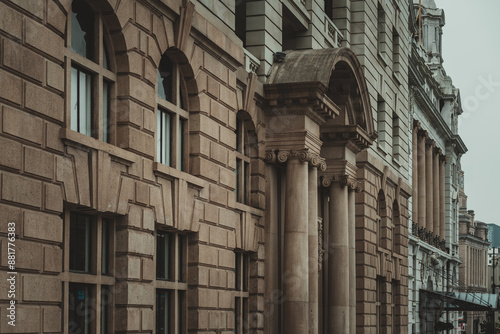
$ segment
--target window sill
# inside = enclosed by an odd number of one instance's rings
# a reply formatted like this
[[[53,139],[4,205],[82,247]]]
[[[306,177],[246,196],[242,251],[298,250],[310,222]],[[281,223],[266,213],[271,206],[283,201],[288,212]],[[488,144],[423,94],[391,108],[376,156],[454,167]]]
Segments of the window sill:
[[[85,135],[75,131],[65,128],[61,128],[60,133],[60,137],[65,144],[69,143],[73,146],[85,146],[85,147],[105,152],[113,156],[121,159],[126,161],[131,166],[137,159],[137,155],[133,153],[120,148],[115,146]]]
[[[246,204],[241,203],[239,202],[235,202],[235,204],[234,208],[237,210],[241,211],[248,212],[257,216],[263,217],[264,215],[264,211],[260,209],[255,208]]]
[[[207,182],[201,179],[190,174],[165,165],[161,163],[157,162],[153,162],[153,173],[157,173],[162,175],[185,180],[189,183],[199,188],[207,188]]]

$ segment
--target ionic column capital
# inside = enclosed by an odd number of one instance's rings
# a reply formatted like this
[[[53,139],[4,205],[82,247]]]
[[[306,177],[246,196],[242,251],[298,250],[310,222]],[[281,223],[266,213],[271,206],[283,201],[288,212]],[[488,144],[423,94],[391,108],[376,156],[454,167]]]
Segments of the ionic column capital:
[[[430,146],[432,150],[436,145],[436,144],[435,140],[431,139],[430,140],[427,136],[426,141],[426,146]]]
[[[351,190],[358,192],[362,191],[361,190],[360,182],[355,178],[351,176],[347,175],[325,175],[320,178],[321,182],[321,186],[325,187],[326,188],[330,187],[333,183],[337,183],[338,184],[342,187],[347,187]]]
[[[308,162],[310,166],[318,168],[321,172],[326,170],[326,163],[325,159],[320,157],[318,154],[310,153],[308,148],[300,150],[268,150],[265,155],[265,161],[272,164],[279,163],[284,163],[288,161],[288,160],[297,159],[302,162]]]
[[[427,131],[420,128],[419,128],[418,132],[418,136],[420,137],[424,137],[422,138],[426,139],[430,136],[428,136],[428,132]]]
[[[421,125],[420,121],[414,119],[413,122],[413,128],[417,130],[418,131],[422,130],[421,129]]]

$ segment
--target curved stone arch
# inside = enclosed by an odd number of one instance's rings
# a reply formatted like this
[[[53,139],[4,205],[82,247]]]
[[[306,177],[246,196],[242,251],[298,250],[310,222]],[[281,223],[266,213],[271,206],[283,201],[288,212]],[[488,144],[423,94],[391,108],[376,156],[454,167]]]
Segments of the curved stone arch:
[[[330,99],[342,109],[347,111],[345,117],[337,117],[338,125],[359,125],[372,139],[376,137],[368,89],[362,67],[355,53],[350,48],[339,48],[335,49],[296,50],[288,52],[284,60],[280,63],[275,63],[272,68],[267,83],[272,84],[309,83],[319,82]],[[352,84],[356,87],[342,87],[342,83],[347,83]]]

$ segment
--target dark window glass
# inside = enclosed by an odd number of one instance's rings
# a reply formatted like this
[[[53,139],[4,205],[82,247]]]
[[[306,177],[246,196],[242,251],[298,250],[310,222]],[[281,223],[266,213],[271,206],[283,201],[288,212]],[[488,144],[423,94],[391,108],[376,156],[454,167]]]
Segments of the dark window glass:
[[[94,28],[94,14],[90,7],[82,0],[76,0],[72,2],[71,46],[72,50],[77,53],[86,58],[93,59],[93,50]]]
[[[157,231],[157,256],[156,271],[157,279],[170,280],[174,278],[171,275],[171,268],[172,264],[171,257],[171,244],[173,243],[173,239],[171,235],[160,231]]]
[[[89,216],[75,213],[71,213],[70,222],[70,255],[69,253],[70,260],[69,267],[71,271],[75,271],[89,273],[90,253],[90,224],[91,220]]]
[[[109,105],[110,97],[109,99],[110,93],[110,86],[111,86],[108,82],[104,81],[103,84],[103,129],[103,141],[109,143],[110,143],[110,137],[109,133],[110,131],[109,127],[110,123],[110,103]]]
[[[185,130],[186,120],[181,118],[179,118],[180,123],[179,125],[179,129],[178,144],[179,142],[178,148],[179,152],[178,156],[179,162],[179,170],[184,171],[184,164],[183,160],[184,154],[184,144]]]
[[[101,289],[101,334],[105,334],[108,333],[110,311],[111,307],[112,300],[111,295],[111,286],[102,286]]]
[[[174,82],[173,69],[173,64],[167,56],[163,56],[160,62],[158,76],[158,96],[170,102],[175,103],[173,96],[173,86]]]
[[[70,334],[71,333],[91,334],[91,325],[92,321],[91,314],[91,305],[90,286],[82,284],[69,283],[69,321],[68,325]]]
[[[169,113],[159,108],[157,115],[157,153],[158,161],[163,164],[168,166],[172,166],[172,136],[173,116]]]
[[[109,274],[109,255],[110,231],[109,233],[110,227],[110,223],[107,219],[103,219],[102,222],[102,241],[101,248],[102,246],[101,255],[101,272],[104,276]]]
[[[165,290],[157,289],[156,294],[156,334],[166,334],[170,333],[170,321],[169,316],[170,312],[169,307],[170,309],[170,295],[169,291]]]

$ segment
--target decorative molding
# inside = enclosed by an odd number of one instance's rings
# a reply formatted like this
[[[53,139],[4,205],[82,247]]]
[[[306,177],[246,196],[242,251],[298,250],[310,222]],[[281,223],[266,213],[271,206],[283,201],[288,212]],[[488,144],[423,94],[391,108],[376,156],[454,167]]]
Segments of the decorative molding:
[[[321,186],[326,188],[330,187],[333,183],[337,183],[342,187],[347,187],[354,191],[359,193],[362,189],[359,181],[355,178],[349,175],[325,175],[320,177],[320,180]]]
[[[183,0],[182,6],[180,10],[180,14],[179,18],[175,21],[175,46],[181,51],[185,52],[185,45],[190,33],[194,16],[194,5],[191,1],[187,0]]]
[[[317,220],[318,226],[318,270],[320,271],[322,270],[323,256],[326,250],[324,249],[323,242],[323,219],[320,217],[318,217],[318,222]]]

